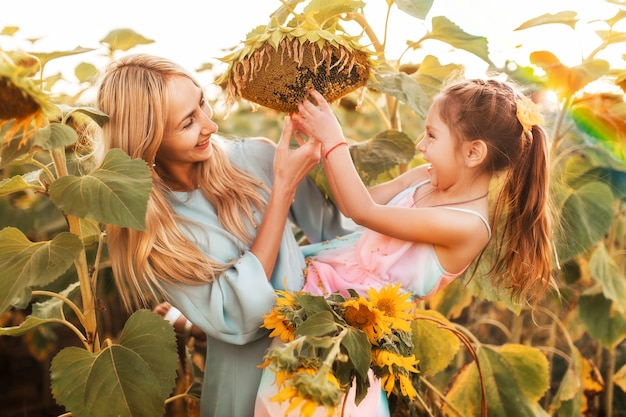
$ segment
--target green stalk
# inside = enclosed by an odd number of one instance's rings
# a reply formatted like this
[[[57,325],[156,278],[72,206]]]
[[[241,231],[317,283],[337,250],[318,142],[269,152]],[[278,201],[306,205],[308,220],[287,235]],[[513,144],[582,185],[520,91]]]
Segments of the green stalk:
[[[605,379],[606,383],[605,410],[607,416],[612,416],[613,414],[614,383],[613,381],[615,372],[616,360],[615,347],[608,349],[607,358],[607,374]]]
[[[85,249],[84,245],[74,262],[79,280],[83,307],[83,314],[79,318],[85,330],[85,338],[84,342],[89,348],[88,350],[93,353],[99,351],[96,329],[95,299],[91,283]],[[64,148],[57,148],[50,151],[57,174],[57,178],[68,175]],[[76,235],[83,243],[83,238],[80,223],[80,218],[69,215],[65,215],[69,226],[70,232]]]

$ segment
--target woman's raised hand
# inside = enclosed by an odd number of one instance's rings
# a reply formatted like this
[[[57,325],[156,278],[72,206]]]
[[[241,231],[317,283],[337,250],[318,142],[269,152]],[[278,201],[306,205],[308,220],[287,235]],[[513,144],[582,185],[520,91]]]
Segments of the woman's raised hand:
[[[294,132],[292,118],[289,114],[285,119],[282,133],[277,148],[274,160],[274,177],[275,185],[293,187],[293,191],[300,182],[320,161],[321,149],[321,143],[312,139],[305,140],[299,132]],[[293,135],[299,144],[298,148],[290,149],[290,142]]]

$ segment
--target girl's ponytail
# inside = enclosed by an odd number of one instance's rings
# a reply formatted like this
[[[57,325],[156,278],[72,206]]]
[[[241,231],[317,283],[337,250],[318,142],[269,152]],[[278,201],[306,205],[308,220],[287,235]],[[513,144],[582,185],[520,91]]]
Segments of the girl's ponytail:
[[[519,158],[507,173],[496,207],[494,221],[502,219],[501,229],[496,242],[496,261],[490,273],[500,281],[508,279],[512,294],[515,298],[534,297],[543,292],[551,281],[551,266],[552,252],[550,202],[549,196],[550,174],[548,159],[549,150],[545,131],[539,125],[534,125],[522,138],[523,148]]]

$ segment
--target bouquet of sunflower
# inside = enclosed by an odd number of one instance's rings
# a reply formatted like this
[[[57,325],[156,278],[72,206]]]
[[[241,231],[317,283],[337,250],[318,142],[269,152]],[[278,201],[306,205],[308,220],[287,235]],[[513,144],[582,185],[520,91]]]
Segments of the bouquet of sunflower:
[[[277,303],[274,309],[264,317],[263,327],[272,330],[270,337],[280,337],[282,344],[272,346],[266,355],[263,367],[269,367],[276,375],[278,393],[270,400],[278,402],[289,401],[289,412],[301,405],[301,415],[311,415],[318,406],[327,407],[330,412],[340,405],[353,383],[357,389],[355,399],[357,404],[365,397],[369,384],[368,371],[371,369],[388,395],[396,388],[402,395],[413,399],[418,395],[410,380],[411,373],[417,373],[417,361],[413,354],[412,330],[410,324],[412,304],[409,300],[410,294],[400,292],[400,286],[389,286],[377,290],[371,288],[364,297],[349,289],[347,297],[336,292],[325,297],[299,292],[277,291]]]

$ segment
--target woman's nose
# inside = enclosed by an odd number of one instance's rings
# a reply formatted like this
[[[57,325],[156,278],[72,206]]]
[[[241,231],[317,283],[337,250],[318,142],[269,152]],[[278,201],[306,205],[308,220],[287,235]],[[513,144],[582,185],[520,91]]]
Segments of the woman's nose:
[[[205,134],[211,134],[217,132],[218,128],[217,124],[211,119],[210,115],[205,112],[202,112],[202,132]]]
[[[423,135],[418,141],[416,145],[416,149],[421,152],[424,152],[426,148],[426,143],[425,138]]]

